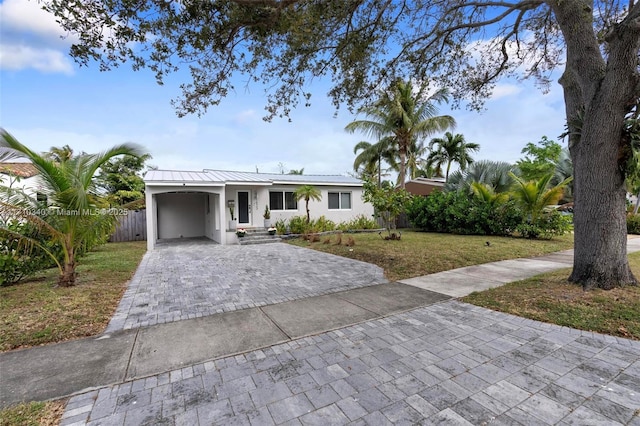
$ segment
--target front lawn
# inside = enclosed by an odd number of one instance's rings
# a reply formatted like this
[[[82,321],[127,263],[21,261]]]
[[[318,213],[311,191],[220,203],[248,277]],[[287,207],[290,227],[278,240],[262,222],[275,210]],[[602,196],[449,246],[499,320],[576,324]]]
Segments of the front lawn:
[[[574,328],[633,339],[640,340],[640,286],[620,288],[607,291],[601,290],[583,291],[581,287],[567,281],[571,269],[565,269],[544,274],[478,293],[474,293],[462,299],[466,302],[496,310],[532,319]],[[629,254],[630,265],[635,276],[640,278],[640,252]]]
[[[23,403],[4,409],[0,411],[0,425],[5,426],[54,426],[59,425],[66,405],[67,399],[55,400],[57,401]]]
[[[146,242],[110,243],[102,246],[79,260],[77,286],[65,288],[56,286],[58,269],[51,269],[38,274],[34,277],[16,285],[0,288],[0,351],[4,351],[62,341],[99,334],[104,330],[115,310],[126,288],[126,283],[132,276],[146,250]]]
[[[320,237],[320,241],[312,243],[300,239],[290,240],[291,244],[314,249],[378,265],[384,269],[386,278],[395,281],[467,266],[509,259],[538,256],[554,252],[573,248],[573,235],[569,234],[552,240],[535,240],[507,237],[475,236],[429,233],[406,230],[401,230],[401,241],[385,241],[376,233],[342,234],[342,245],[336,245],[337,235],[332,235],[330,243],[324,244],[328,236]],[[351,236],[356,244],[350,247],[344,245]],[[387,234],[383,231],[382,236]]]

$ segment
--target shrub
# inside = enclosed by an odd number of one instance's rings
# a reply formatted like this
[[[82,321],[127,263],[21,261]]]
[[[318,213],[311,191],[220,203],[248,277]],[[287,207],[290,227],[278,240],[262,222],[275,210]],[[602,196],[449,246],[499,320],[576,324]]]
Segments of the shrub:
[[[44,240],[34,227],[30,224],[13,222],[4,227],[8,232],[3,233],[0,243],[0,286],[4,286],[13,284],[39,271],[55,266],[54,260],[41,248],[36,245],[28,247],[20,243],[17,238],[12,237],[9,232],[13,232],[20,234],[32,239],[38,243],[43,245],[46,249],[59,258],[61,257],[61,249]]]
[[[349,221],[338,224],[337,229],[344,231],[354,230],[378,229],[379,226],[375,219],[366,216],[361,214]]]
[[[308,232],[310,227],[306,220],[306,217],[298,216],[292,216],[288,221],[288,225],[289,229],[292,234],[304,234]]]
[[[320,216],[318,219],[312,220],[309,224],[309,232],[323,232],[332,231],[336,229],[336,224],[332,221],[328,219],[324,216]]]
[[[535,238],[550,239],[555,236],[559,236],[571,231],[572,227],[571,218],[570,216],[562,215],[559,211],[553,211],[542,215],[532,223],[528,222],[525,222],[519,225],[516,230],[522,237],[534,239]]]
[[[627,215],[627,232],[630,234],[640,234],[640,215]]]
[[[287,228],[287,223],[284,219],[280,219],[275,222],[274,226],[278,235],[282,235],[286,234]]]
[[[509,201],[504,203],[489,203],[475,197],[471,197],[466,194],[457,192],[436,192],[427,197],[415,197],[407,208],[407,216],[413,226],[424,231],[453,233],[460,234],[489,235],[510,235],[522,221],[522,213],[513,202]]]

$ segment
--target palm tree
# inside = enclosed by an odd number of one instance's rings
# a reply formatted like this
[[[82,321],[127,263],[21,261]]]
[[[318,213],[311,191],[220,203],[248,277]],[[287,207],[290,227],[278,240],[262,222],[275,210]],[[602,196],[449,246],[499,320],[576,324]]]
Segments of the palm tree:
[[[472,182],[470,187],[476,197],[480,199],[486,203],[493,206],[502,204],[506,202],[509,198],[509,194],[505,192],[496,192],[491,186],[484,183],[478,182]]]
[[[488,160],[481,160],[473,163],[463,171],[457,170],[451,173],[445,187],[445,191],[454,191],[467,192],[471,191],[471,186],[473,182],[477,182],[487,185],[496,193],[501,193],[509,191],[513,185],[514,181],[509,174],[511,172],[519,174],[517,167],[507,162],[500,162]]]
[[[470,155],[470,151],[479,151],[480,145],[476,143],[467,143],[462,134],[458,134],[454,135],[450,132],[446,132],[444,138],[433,138],[429,144],[429,148],[431,152],[427,160],[430,165],[440,167],[446,163],[445,181],[448,180],[451,164],[455,162],[459,165],[460,169],[464,171],[468,165],[474,161]]]
[[[555,170],[554,175],[551,180],[551,185],[556,185],[565,180],[573,176],[573,165],[568,148],[564,147],[561,151],[557,161],[555,163]],[[573,181],[570,181],[565,188],[563,201],[568,202],[573,199]]]
[[[549,185],[554,174],[552,173],[544,176],[540,179],[536,181],[526,181],[512,173],[509,173],[515,182],[512,191],[512,195],[532,223],[536,221],[542,214],[546,206],[556,204],[563,196],[565,186],[573,179],[570,177],[554,186]]]
[[[48,159],[61,163],[67,161],[73,157],[73,150],[68,144],[61,147],[51,147],[49,152],[43,153],[43,156]]]
[[[440,89],[428,97],[414,94],[411,83],[400,80],[396,80],[388,90],[380,91],[378,99],[374,104],[363,108],[359,111],[363,113],[370,119],[364,120],[357,120],[347,125],[345,129],[352,134],[357,130],[379,140],[390,136],[392,142],[397,148],[399,160],[398,170],[401,179],[400,186],[404,189],[406,172],[407,156],[412,144],[433,134],[455,127],[455,119],[449,115],[437,116],[436,104],[448,101],[448,90]]]
[[[304,199],[306,204],[307,223],[311,222],[310,221],[310,217],[309,202],[310,200],[321,201],[321,195],[320,191],[311,185],[303,185],[294,192],[294,196],[297,200]]]
[[[33,214],[17,205],[0,202],[0,212],[9,214],[16,219],[30,222],[54,242],[60,245],[64,256],[62,263],[52,255],[59,269],[58,286],[71,286],[75,284],[76,272],[76,253],[92,243],[102,239],[115,223],[115,216],[107,214],[97,214],[98,197],[95,191],[94,176],[101,165],[118,155],[131,155],[139,158],[145,154],[140,147],[132,144],[124,144],[113,147],[99,154],[81,154],[59,162],[36,153],[20,143],[4,129],[0,129],[0,157],[4,155],[27,158],[38,169],[43,191],[48,197],[49,209],[53,214],[45,219]],[[29,241],[26,237],[10,232],[4,225],[0,225],[0,233],[23,239],[26,244],[36,244],[33,240]]]
[[[355,158],[353,167],[356,172],[363,167],[367,175],[372,175],[376,174],[379,188],[381,184],[382,171],[382,163],[383,161],[390,165],[392,169],[398,166],[395,161],[396,154],[392,143],[391,138],[382,138],[379,142],[372,144],[366,141],[359,142],[354,148],[354,155],[361,151]]]
[[[407,166],[409,177],[409,179],[414,179],[418,177],[422,169],[422,166],[425,161],[423,157],[427,150],[427,147],[425,146],[423,141],[414,141],[407,155]]]

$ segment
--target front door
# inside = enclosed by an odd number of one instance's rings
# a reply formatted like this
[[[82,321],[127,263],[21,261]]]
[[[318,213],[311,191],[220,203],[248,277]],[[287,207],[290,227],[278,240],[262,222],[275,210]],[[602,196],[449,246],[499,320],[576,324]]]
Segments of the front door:
[[[237,195],[238,203],[238,224],[249,224],[250,222],[251,205],[250,200],[250,191],[238,191]]]

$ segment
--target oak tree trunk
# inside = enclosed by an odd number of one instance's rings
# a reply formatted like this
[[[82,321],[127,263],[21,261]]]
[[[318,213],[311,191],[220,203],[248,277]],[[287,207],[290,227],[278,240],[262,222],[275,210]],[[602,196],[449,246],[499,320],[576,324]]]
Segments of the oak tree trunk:
[[[560,81],[564,90],[570,150],[574,167],[574,221],[575,243],[573,271],[569,279],[582,285],[584,289],[598,288],[609,289],[620,286],[638,284],[629,267],[627,255],[626,216],[626,193],[623,170],[630,149],[628,140],[622,136],[625,117],[636,100],[640,88],[637,71],[640,42],[640,30],[633,20],[627,19],[613,27],[606,36],[607,50],[605,57],[593,29],[593,3],[588,1],[571,1],[549,0],[567,45],[566,69]],[[638,14],[640,6],[636,4],[631,13]]]
[[[574,263],[570,280],[581,284],[585,289],[598,288],[609,289],[622,285],[637,283],[629,267],[627,256],[626,197],[624,178],[618,166],[618,145],[620,126],[616,126],[615,121],[598,120],[599,124],[585,124],[580,142],[571,148],[574,165],[574,195],[575,199],[574,216]],[[594,111],[594,116],[599,115]]]

